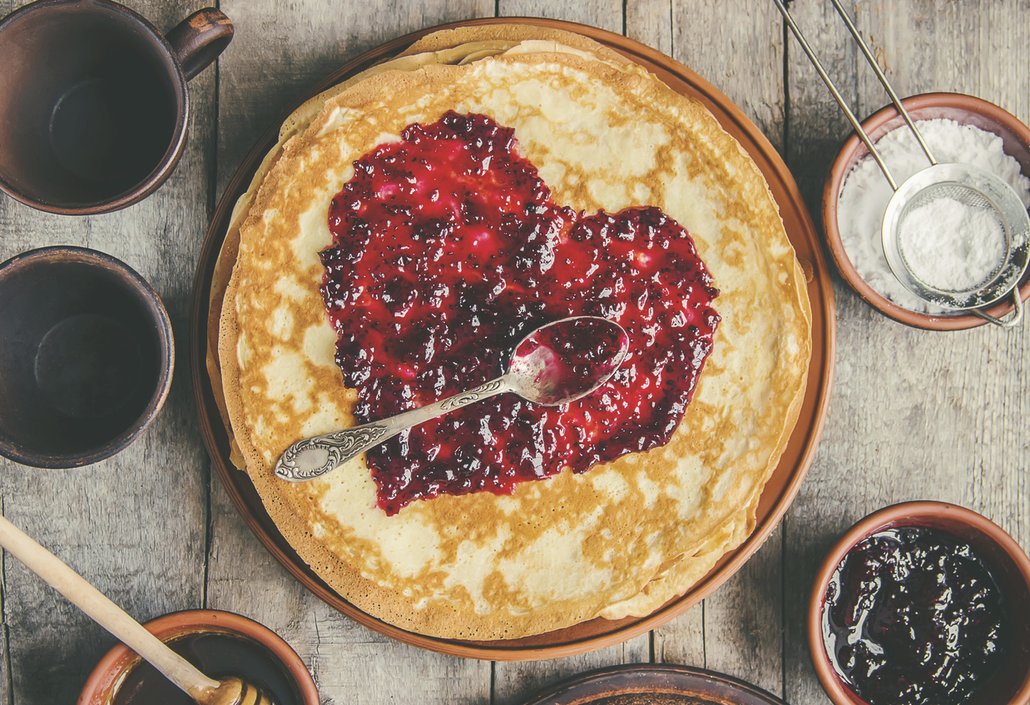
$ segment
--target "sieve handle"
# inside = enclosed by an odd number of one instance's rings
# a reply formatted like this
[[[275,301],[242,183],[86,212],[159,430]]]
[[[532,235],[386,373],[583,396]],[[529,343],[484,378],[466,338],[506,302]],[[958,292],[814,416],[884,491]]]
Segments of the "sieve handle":
[[[913,134],[922,150],[932,165],[937,165],[936,160],[901,100],[894,90],[850,16],[839,0],[830,0],[834,7],[858,45],[861,51],[881,84],[891,99],[895,107],[902,117]]]
[[[784,0],[772,0],[786,21],[788,27],[793,34],[846,117],[859,137],[865,145],[894,191],[898,190],[898,184],[870,138],[823,66],[812,48],[809,44],[787,8]]]
[[[1005,328],[1012,328],[1020,324],[1023,316],[1023,303],[1018,285],[1013,290],[1013,311],[1007,319],[993,316],[974,309],[972,313],[985,320],[995,325]]]

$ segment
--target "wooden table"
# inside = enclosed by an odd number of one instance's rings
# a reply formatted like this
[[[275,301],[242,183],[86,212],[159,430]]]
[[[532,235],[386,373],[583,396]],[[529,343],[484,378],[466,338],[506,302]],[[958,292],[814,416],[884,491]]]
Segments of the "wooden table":
[[[596,25],[647,42],[692,67],[737,101],[784,154],[815,212],[826,168],[849,129],[770,2],[763,0],[497,0],[352,0],[222,0],[221,7],[236,23],[237,36],[218,64],[190,83],[194,111],[187,150],[175,174],[153,197],[121,213],[88,218],[51,217],[0,197],[0,254],[4,258],[39,245],[74,244],[98,248],[125,260],[153,283],[168,305],[180,343],[174,390],[158,422],[135,445],[112,460],[79,470],[43,471],[2,463],[0,505],[4,514],[78,568],[85,576],[141,620],[174,610],[206,606],[240,612],[266,624],[287,638],[313,670],[326,703],[518,703],[539,686],[575,672],[621,662],[666,661],[701,666],[739,676],[801,705],[826,702],[809,663],[803,636],[803,608],[815,566],[834,538],[858,518],[886,504],[913,498],[939,498],[968,506],[996,520],[1026,547],[1030,540],[1030,324],[1009,333],[988,327],[951,334],[914,331],[885,319],[838,282],[838,340],[836,385],[820,452],[795,504],[773,536],[741,572],[714,595],[666,627],[613,648],[559,661],[505,664],[455,659],[396,644],[340,616],[295,583],[246,529],[210,470],[195,418],[184,347],[189,293],[199,244],[215,202],[249,146],[308,86],[348,58],[389,38],[429,25],[475,16],[546,15]],[[983,96],[1030,122],[1030,0],[864,0],[848,3],[902,96],[937,89]],[[0,704],[61,705],[73,703],[83,679],[112,640],[6,555],[3,563]],[[793,10],[859,114],[867,115],[887,101],[825,0],[796,0]],[[170,27],[203,0],[129,0],[159,27]],[[22,3],[3,0],[4,13]]]

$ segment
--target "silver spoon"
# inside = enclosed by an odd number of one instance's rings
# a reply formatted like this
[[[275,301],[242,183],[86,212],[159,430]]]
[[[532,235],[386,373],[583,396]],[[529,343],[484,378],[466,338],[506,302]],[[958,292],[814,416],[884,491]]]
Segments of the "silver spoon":
[[[625,359],[629,346],[628,334],[620,325],[606,318],[591,316],[577,316],[562,319],[534,329],[516,345],[505,374],[470,390],[437,402],[381,420],[299,441],[287,448],[276,464],[275,473],[280,479],[296,482],[309,480],[325,474],[375,446],[419,424],[501,393],[512,392],[533,403],[549,406],[556,406],[577,400],[595,391],[609,380]],[[572,336],[578,336],[593,345],[606,345],[608,349],[594,349],[610,356],[601,359],[575,360],[576,355],[586,353]]]

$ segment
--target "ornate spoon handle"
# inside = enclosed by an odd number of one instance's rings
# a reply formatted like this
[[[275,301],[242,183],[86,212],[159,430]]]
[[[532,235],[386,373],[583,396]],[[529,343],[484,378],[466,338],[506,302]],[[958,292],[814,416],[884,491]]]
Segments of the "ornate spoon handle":
[[[286,449],[276,464],[275,475],[284,480],[296,482],[309,480],[325,474],[381,443],[412,427],[455,410],[478,402],[490,397],[510,390],[505,377],[499,377],[475,388],[434,403],[381,420],[339,431],[298,441]]]

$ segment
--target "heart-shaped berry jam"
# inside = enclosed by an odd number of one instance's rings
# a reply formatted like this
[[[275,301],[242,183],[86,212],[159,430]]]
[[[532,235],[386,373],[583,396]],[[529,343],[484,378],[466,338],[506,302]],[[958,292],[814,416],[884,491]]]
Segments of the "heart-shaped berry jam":
[[[400,141],[383,144],[354,162],[354,174],[332,201],[328,215],[334,243],[320,254],[326,271],[322,291],[337,337],[337,359],[347,386],[359,392],[354,414],[358,422],[376,420],[461,392],[502,374],[513,347],[534,327],[572,315],[606,316],[623,325],[631,342],[625,362],[607,384],[583,399],[558,407],[537,406],[508,393],[428,422],[366,453],[366,459],[378,488],[378,505],[390,515],[416,499],[481,491],[510,494],[518,482],[549,477],[568,467],[580,473],[596,464],[665,444],[680,422],[709,352],[719,317],[710,304],[717,293],[687,231],[656,207],[632,207],[615,214],[584,214],[554,203],[535,166],[518,154],[514,131],[485,116],[450,113],[434,124],[407,126]]]

